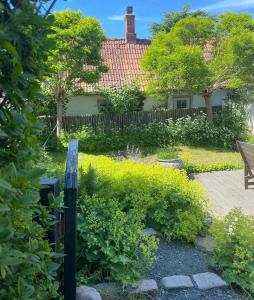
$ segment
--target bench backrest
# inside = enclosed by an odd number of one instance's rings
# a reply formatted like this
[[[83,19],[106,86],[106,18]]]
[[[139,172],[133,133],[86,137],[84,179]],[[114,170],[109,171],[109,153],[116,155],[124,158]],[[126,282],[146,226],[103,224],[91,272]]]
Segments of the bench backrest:
[[[237,146],[240,153],[247,168],[254,170],[254,145],[252,144],[247,143],[243,142],[237,141]]]

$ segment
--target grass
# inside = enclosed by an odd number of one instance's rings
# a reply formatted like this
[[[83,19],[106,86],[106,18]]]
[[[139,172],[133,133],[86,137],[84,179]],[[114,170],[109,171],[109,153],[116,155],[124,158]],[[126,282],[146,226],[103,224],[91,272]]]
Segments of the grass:
[[[195,173],[216,171],[223,170],[234,170],[243,168],[243,163],[240,155],[238,152],[215,148],[207,147],[197,147],[182,146],[175,148],[169,147],[150,150],[151,154],[143,159],[144,163],[155,163],[159,159],[174,159],[177,157],[183,159],[186,169],[188,173]]]
[[[182,146],[184,147],[180,147],[178,152],[180,157],[181,156],[189,156],[190,160],[195,164],[212,164],[225,162],[236,165],[236,166],[243,167],[243,165],[241,157],[239,153],[234,151],[224,150],[216,148],[202,148],[192,147]]]
[[[188,173],[195,173],[216,171],[223,170],[234,170],[243,168],[243,163],[241,157],[239,153],[235,151],[224,150],[216,148],[213,148],[181,146],[176,148],[168,147],[167,148],[149,149],[143,153],[150,153],[140,160],[142,162],[148,164],[152,164],[157,163],[157,159],[174,159],[178,157],[182,158],[184,162],[186,169]],[[41,166],[47,169],[47,177],[54,177],[63,178],[64,174],[66,157],[67,153],[65,152],[49,152],[46,156],[41,163]],[[86,154],[82,152],[79,152],[79,161],[84,160]]]

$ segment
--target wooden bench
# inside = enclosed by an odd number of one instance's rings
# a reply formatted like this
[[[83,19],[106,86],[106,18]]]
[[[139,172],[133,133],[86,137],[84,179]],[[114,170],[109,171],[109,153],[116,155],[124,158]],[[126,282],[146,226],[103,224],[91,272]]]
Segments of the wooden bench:
[[[245,165],[244,172],[244,179],[245,189],[247,189],[250,187],[248,186],[254,185],[254,182],[249,180],[254,179],[253,169],[254,171],[254,145],[243,142],[237,141],[237,146],[239,151],[241,155]]]

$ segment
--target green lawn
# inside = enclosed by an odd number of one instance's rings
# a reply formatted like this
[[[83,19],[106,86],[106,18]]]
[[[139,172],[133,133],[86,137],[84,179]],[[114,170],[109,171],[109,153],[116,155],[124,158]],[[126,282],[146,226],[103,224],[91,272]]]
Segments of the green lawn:
[[[151,155],[150,155],[142,160],[146,163],[155,163],[159,159],[173,159],[177,157],[182,158],[185,164],[186,168],[188,172],[207,172],[221,170],[230,170],[239,169],[243,168],[243,163],[241,157],[239,153],[235,151],[224,150],[216,148],[214,148],[181,146],[174,149],[171,147],[165,148],[161,148],[153,150]]]
[[[243,165],[241,157],[239,153],[234,151],[229,151],[213,148],[198,148],[183,146],[185,147],[180,147],[179,155],[184,157],[185,156],[189,156],[191,160],[194,164],[210,164],[226,162],[228,163],[237,165],[242,167]]]
[[[234,151],[228,151],[220,149],[214,148],[194,147],[182,146],[174,149],[170,148],[163,148],[153,149],[152,154],[149,154],[141,159],[141,161],[147,164],[151,164],[156,163],[158,158],[163,159],[172,159],[176,157],[182,158],[185,164],[186,168],[188,172],[207,172],[221,170],[230,170],[239,169],[243,168],[243,163],[241,157],[239,153]],[[65,168],[65,164],[67,152],[50,152],[44,159],[41,165],[48,170],[47,175],[51,177],[55,175],[59,176],[63,176],[63,172]],[[82,152],[79,152],[79,161],[84,160],[86,154]]]

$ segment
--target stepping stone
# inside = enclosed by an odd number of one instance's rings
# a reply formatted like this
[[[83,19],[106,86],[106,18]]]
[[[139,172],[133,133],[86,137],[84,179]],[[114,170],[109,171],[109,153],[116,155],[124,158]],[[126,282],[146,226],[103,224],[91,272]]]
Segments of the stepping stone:
[[[212,253],[214,250],[216,246],[216,243],[210,235],[208,235],[204,237],[198,237],[195,242],[196,247],[197,247],[203,251],[210,253]]]
[[[168,289],[175,289],[186,288],[190,288],[194,287],[190,277],[188,276],[180,275],[176,275],[174,276],[164,277],[161,282],[163,288]]]
[[[102,300],[100,295],[96,289],[91,287],[85,286],[80,286],[76,288],[76,300]]]
[[[149,293],[156,294],[158,290],[158,286],[155,280],[151,279],[147,279],[149,280],[143,280],[138,283],[138,288],[135,289],[130,292],[133,294],[138,294]]]
[[[105,283],[100,283],[95,285],[94,287],[100,294],[102,299],[105,300],[113,300],[122,298],[122,294],[123,292],[121,284],[113,282],[103,282]]]
[[[227,283],[220,277],[216,274],[215,273],[205,272],[207,273],[202,273],[196,274],[192,276],[194,281],[199,289],[204,290],[214,288],[224,287],[227,286]]]
[[[146,228],[142,231],[149,236],[156,236],[158,234],[157,231],[152,228]]]

